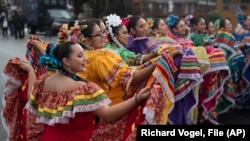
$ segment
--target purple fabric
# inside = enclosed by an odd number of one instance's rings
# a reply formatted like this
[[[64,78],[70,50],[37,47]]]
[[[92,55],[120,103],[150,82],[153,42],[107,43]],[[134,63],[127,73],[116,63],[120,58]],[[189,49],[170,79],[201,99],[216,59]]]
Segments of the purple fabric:
[[[184,94],[182,98],[179,98],[177,97],[181,95],[177,93],[175,93],[175,100],[174,107],[170,114],[169,115],[169,120],[171,124],[176,125],[184,124],[185,125],[190,124],[188,118],[189,110],[190,112],[191,108],[197,104],[197,99],[194,94],[192,90],[193,89],[187,89],[184,91],[190,91],[185,94]],[[178,55],[174,57],[174,62],[178,70],[174,75],[175,83],[175,85],[179,85],[176,83],[180,80],[178,77],[180,73],[180,69],[182,58],[184,56]],[[191,49],[182,49],[184,53],[184,54],[189,55],[187,54],[193,55],[193,53]],[[191,79],[186,78],[186,82],[194,81],[195,82],[188,83],[189,87],[193,87],[192,83],[196,83],[194,80],[189,80]]]
[[[140,53],[141,54],[146,54],[151,53],[154,49],[158,47],[158,46],[152,43],[150,43],[149,39],[146,37],[137,38],[130,36],[129,38],[129,42],[127,46],[125,47],[129,50],[136,53],[136,54]]]
[[[176,125],[187,125],[189,124],[188,115],[190,110],[196,103],[197,102],[195,97],[192,90],[191,92],[190,90],[189,94],[186,95],[185,98],[182,99],[174,103],[174,108],[169,115],[169,120],[171,124]]]

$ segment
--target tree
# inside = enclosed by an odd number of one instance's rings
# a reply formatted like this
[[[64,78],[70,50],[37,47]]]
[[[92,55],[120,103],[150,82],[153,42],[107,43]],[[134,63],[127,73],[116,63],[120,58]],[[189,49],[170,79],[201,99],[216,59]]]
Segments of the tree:
[[[205,18],[206,21],[210,21],[214,22],[218,19],[222,19],[222,15],[218,12],[211,12],[207,14]]]
[[[88,2],[89,6],[93,9],[93,16],[97,18],[100,18],[109,14],[114,14],[114,13],[118,15],[123,17],[124,16],[128,16],[126,15],[130,14],[130,6],[131,0],[92,0]]]

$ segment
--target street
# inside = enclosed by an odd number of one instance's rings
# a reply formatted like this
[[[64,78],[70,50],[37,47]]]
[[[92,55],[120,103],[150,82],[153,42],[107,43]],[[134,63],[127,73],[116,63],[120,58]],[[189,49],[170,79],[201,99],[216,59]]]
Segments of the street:
[[[14,37],[13,36],[5,37],[0,36],[0,74],[0,97],[2,102],[2,100],[2,98],[4,86],[6,82],[6,78],[2,75],[3,70],[8,60],[9,60],[14,57],[18,57],[22,59],[25,59],[26,46],[26,42],[27,38],[25,39],[14,39]],[[0,141],[5,141],[7,136],[2,124],[2,115],[0,118],[1,122],[0,123]],[[50,42],[57,42],[57,38],[55,37],[50,38],[52,39],[46,38],[45,39],[42,35],[38,35],[39,38],[45,41]],[[2,111],[3,106],[1,101],[0,108],[1,113]]]
[[[26,44],[26,39],[14,39],[14,37],[4,37],[0,36],[0,73],[2,74],[4,68],[8,60],[14,57],[19,57],[23,59],[25,59]],[[220,123],[225,124],[249,124],[250,126],[250,110],[231,110],[231,111],[220,116],[219,119]],[[0,98],[2,99],[3,90],[6,80],[6,78],[1,75],[0,78]],[[6,140],[6,133],[3,128],[2,122],[0,122],[0,141],[2,141]],[[47,38],[43,38],[43,36],[39,34],[39,38],[47,42],[57,42],[57,37],[52,37],[51,39]],[[0,105],[0,111],[2,111],[3,105],[2,107],[2,102]],[[1,117],[0,120],[2,121]]]

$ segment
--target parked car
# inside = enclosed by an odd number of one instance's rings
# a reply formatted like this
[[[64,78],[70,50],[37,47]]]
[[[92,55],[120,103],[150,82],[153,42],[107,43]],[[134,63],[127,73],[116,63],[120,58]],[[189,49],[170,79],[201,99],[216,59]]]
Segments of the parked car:
[[[48,11],[53,19],[54,19],[54,21],[52,25],[52,33],[53,35],[57,35],[58,32],[61,25],[67,23],[72,20],[72,16],[67,10],[61,9],[48,9]]]

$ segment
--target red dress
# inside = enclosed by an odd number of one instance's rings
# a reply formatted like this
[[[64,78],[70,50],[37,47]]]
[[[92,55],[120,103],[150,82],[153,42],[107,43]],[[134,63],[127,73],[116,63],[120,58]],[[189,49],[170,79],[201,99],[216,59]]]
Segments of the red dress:
[[[89,82],[84,83],[81,87],[73,91],[63,91],[59,92],[53,91],[44,91],[43,89],[45,80],[47,76],[41,77],[43,78],[38,79],[34,86],[33,92],[31,96],[29,97],[29,101],[26,105],[27,110],[29,111],[29,115],[36,114],[36,123],[41,123],[45,125],[43,130],[36,128],[32,131],[36,132],[27,135],[35,135],[35,136],[28,138],[32,140],[49,141],[87,141],[91,140],[92,133],[96,128],[95,115],[91,112],[111,102],[102,89],[99,88],[96,84]],[[27,128],[31,131],[29,127],[35,126],[31,123],[27,123]],[[41,133],[41,137],[34,134],[36,133]],[[28,116],[28,118],[32,118],[32,116]],[[34,130],[41,130],[37,131]]]

